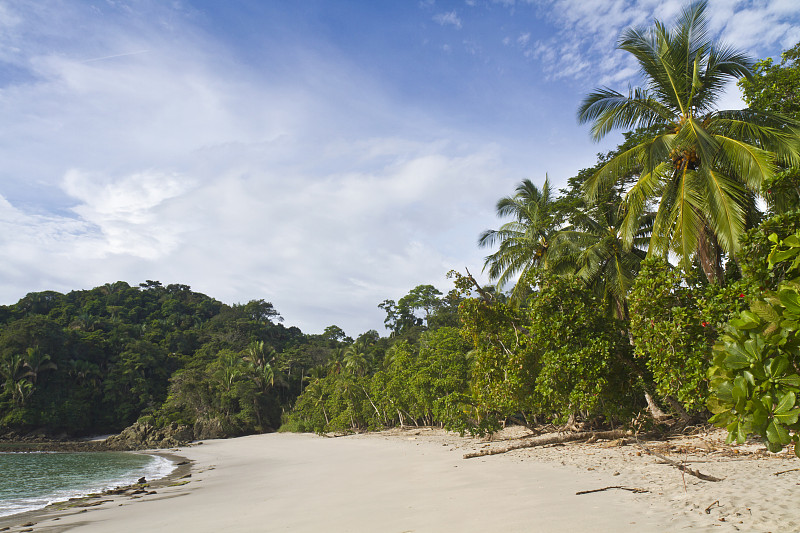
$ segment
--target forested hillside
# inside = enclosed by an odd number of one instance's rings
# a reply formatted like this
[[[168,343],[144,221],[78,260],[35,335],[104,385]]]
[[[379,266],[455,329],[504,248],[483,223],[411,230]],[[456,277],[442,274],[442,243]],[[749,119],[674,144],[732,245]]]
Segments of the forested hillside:
[[[14,305],[0,307],[0,370],[3,388],[0,397],[0,428],[21,431],[42,429],[53,435],[64,432],[73,435],[118,431],[144,415],[154,415],[167,422],[219,424],[226,434],[239,434],[276,428],[280,423],[281,405],[289,405],[301,386],[305,353],[301,347],[309,342],[297,328],[280,325],[278,313],[269,302],[255,301],[232,307],[190,290],[189,286],[148,281],[135,288],[122,281],[85,291],[31,293]]]

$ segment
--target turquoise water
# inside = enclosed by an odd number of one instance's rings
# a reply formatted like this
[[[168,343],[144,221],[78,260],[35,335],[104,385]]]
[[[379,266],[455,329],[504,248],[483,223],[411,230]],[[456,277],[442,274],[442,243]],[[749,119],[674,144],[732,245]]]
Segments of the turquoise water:
[[[0,517],[41,508],[51,503],[107,489],[134,483],[143,476],[150,480],[161,478],[169,474],[174,466],[171,461],[162,457],[149,455],[117,452],[67,453],[0,453]]]

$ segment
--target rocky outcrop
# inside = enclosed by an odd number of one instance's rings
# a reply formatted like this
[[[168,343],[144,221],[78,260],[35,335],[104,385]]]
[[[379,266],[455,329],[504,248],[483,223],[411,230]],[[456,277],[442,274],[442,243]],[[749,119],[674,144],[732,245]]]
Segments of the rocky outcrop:
[[[131,450],[161,448],[171,448],[185,445],[194,439],[194,433],[191,427],[174,423],[159,429],[147,423],[137,422],[123,430],[120,434],[109,437],[104,444],[107,449],[124,451]]]
[[[220,419],[216,418],[200,418],[195,423],[193,429],[194,436],[196,440],[226,438],[230,436],[229,432],[226,431]]]

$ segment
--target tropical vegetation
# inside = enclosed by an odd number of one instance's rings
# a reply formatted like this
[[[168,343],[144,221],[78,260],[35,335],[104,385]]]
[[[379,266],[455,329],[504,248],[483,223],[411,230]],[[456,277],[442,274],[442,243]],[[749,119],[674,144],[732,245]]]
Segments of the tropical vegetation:
[[[528,425],[555,423],[567,428],[628,425],[681,426],[710,420],[728,428],[732,441],[758,434],[772,451],[800,443],[800,186],[800,63],[800,43],[785,52],[780,63],[750,60],[744,53],[708,40],[705,1],[689,5],[671,28],[657,20],[651,28],[627,30],[618,45],[636,59],[646,84],[625,93],[606,87],[591,92],[580,106],[579,117],[597,138],[622,128],[624,142],[555,190],[546,176],[541,187],[526,179],[495,205],[502,224],[479,235],[478,246],[490,249],[483,268],[494,285],[481,285],[469,271],[449,273],[455,287],[447,293],[422,283],[397,300],[381,301],[387,335],[371,330],[353,338],[333,324],[317,335],[284,326],[272,304],[261,300],[229,306],[182,285],[112,283],[87,291],[31,293],[14,305],[0,307],[0,432],[43,430],[52,435],[117,431],[139,420],[158,427],[176,424],[192,427],[194,435],[228,436],[281,429],[285,431],[348,432],[399,426],[438,425],[460,432],[488,433],[510,422]],[[726,112],[715,107],[725,85],[738,78],[748,109]]]

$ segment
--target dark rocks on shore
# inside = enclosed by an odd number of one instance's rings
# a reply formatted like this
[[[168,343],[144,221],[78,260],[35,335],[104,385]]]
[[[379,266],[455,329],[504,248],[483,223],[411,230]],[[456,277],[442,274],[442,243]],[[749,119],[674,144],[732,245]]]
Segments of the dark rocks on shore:
[[[126,451],[161,448],[173,448],[186,445],[194,439],[194,433],[193,428],[184,425],[172,424],[163,428],[156,428],[149,424],[137,422],[125,429],[120,434],[110,436],[103,440],[63,440],[59,438],[54,439],[41,432],[24,435],[10,433],[0,436],[0,451],[50,451],[73,452],[98,451]]]
[[[0,450],[15,451],[126,451],[149,449],[166,449],[184,446],[195,440],[226,438],[240,434],[227,426],[218,418],[200,418],[191,426],[174,423],[164,427],[155,427],[144,417],[116,435],[112,435],[104,439],[88,440],[71,440],[64,434],[54,436],[40,429],[23,435],[11,432],[0,435]]]
[[[172,448],[185,445],[194,439],[194,433],[191,427],[174,423],[162,428],[158,428],[146,423],[136,422],[117,435],[113,435],[105,440],[105,447],[109,450],[118,450],[122,451],[143,449],[162,448]]]

